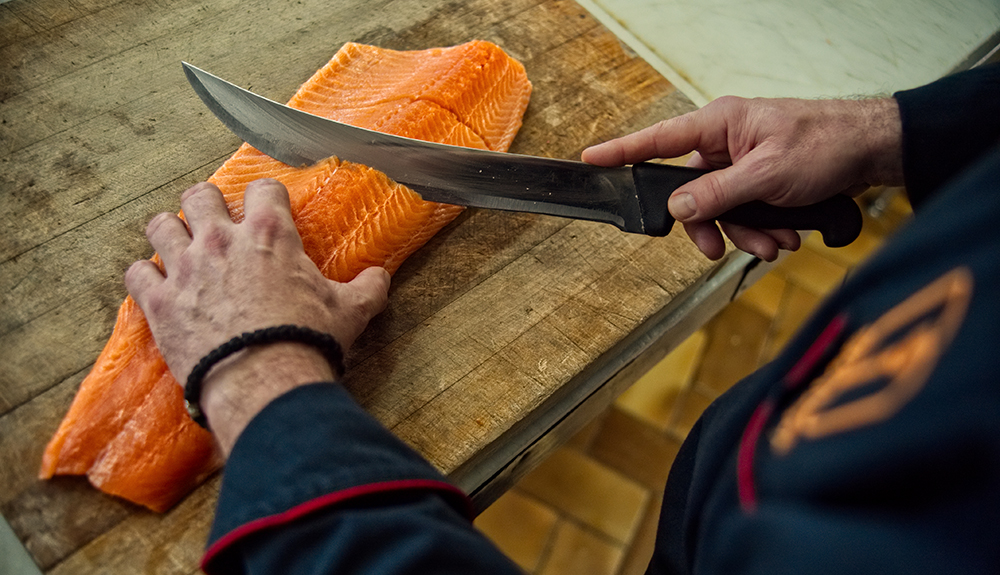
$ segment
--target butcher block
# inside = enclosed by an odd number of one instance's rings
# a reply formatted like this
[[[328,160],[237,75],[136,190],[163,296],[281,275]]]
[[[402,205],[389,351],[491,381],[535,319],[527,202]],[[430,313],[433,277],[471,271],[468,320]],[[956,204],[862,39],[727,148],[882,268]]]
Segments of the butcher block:
[[[55,573],[196,573],[213,513],[220,477],[215,475],[166,513],[158,514],[93,489],[82,477],[36,478],[43,450],[109,335],[125,291],[122,274],[133,261],[153,254],[143,234],[146,223],[159,211],[177,212],[183,190],[207,177],[241,144],[204,107],[185,80],[180,62],[189,61],[274,100],[284,101],[347,41],[403,50],[448,46],[474,39],[491,40],[524,64],[535,89],[512,152],[576,160],[584,147],[695,109],[693,103],[574,2],[551,0],[392,1],[364,0],[273,2],[262,1],[14,0],[0,5],[0,299],[0,511],[41,571]],[[394,277],[388,309],[373,322],[349,355],[346,385],[364,407],[469,494],[481,510],[729,301],[754,274],[754,259],[731,251],[719,264],[703,258],[678,226],[663,239],[624,233],[609,225],[536,215],[469,209],[409,259]]]

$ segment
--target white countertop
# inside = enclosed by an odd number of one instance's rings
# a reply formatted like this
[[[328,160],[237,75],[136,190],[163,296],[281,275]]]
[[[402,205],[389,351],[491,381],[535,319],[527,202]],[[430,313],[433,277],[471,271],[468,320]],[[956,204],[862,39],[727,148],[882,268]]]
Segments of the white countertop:
[[[1000,0],[582,0],[582,4],[610,26],[647,60],[658,58],[670,71],[659,70],[687,93],[694,89],[701,104],[728,93],[742,96],[837,97],[887,93],[924,84],[945,75],[1000,30]]]

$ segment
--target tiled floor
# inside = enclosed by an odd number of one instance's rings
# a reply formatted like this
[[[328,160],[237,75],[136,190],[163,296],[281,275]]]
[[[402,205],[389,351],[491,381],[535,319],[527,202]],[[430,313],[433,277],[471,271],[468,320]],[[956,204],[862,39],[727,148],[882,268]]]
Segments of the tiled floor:
[[[880,217],[867,217],[861,238],[850,246],[836,250],[826,248],[817,235],[810,236],[801,250],[790,255],[699,331],[692,336],[619,398],[615,405],[545,461],[479,517],[475,524],[528,573],[540,575],[629,575],[642,573],[651,554],[663,487],[671,463],[683,439],[705,406],[739,379],[773,357],[826,294],[841,283],[850,270],[880,245],[884,238],[906,218],[909,212],[904,196],[897,193]]]

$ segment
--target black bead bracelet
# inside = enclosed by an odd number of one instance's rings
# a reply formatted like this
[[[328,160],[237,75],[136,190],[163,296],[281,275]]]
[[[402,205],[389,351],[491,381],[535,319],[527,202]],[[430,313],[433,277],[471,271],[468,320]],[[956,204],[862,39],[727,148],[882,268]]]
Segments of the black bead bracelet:
[[[201,359],[188,376],[184,390],[185,407],[192,419],[202,427],[208,428],[207,419],[200,405],[201,392],[204,377],[215,364],[227,357],[249,346],[280,342],[291,342],[302,343],[313,347],[320,351],[329,363],[338,379],[343,376],[345,370],[342,350],[340,345],[331,335],[308,328],[294,325],[281,325],[244,333],[231,339],[213,350]]]

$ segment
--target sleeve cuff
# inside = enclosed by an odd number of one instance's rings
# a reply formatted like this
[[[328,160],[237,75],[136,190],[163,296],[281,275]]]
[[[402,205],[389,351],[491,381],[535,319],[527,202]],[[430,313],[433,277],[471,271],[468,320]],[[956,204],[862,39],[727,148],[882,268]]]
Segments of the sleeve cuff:
[[[236,443],[225,468],[217,510],[202,568],[207,571],[224,557],[228,548],[249,535],[293,521],[305,515],[362,497],[370,498],[408,491],[435,491],[456,510],[470,519],[474,516],[470,500],[426,461],[361,408],[340,385],[329,383],[317,383],[295,389],[274,401],[253,419]]]
[[[1000,139],[1000,66],[995,64],[946,77],[922,87],[893,94],[899,105],[903,131],[903,164],[905,185],[912,204],[916,207],[965,168],[972,165]]]

